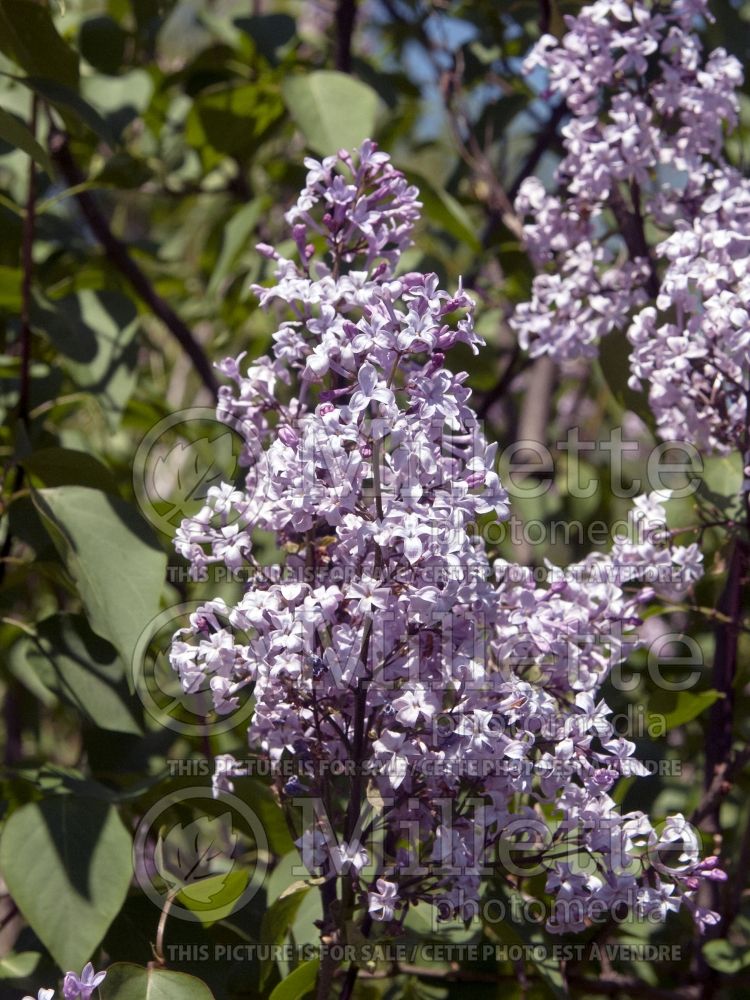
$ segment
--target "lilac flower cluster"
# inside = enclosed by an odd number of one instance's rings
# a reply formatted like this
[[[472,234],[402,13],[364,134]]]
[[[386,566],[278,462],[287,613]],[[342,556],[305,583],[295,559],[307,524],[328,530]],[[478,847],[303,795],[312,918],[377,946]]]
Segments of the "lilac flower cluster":
[[[561,40],[544,35],[526,61],[527,72],[540,66],[548,76],[549,92],[565,102],[571,117],[562,130],[565,155],[556,172],[558,194],[547,194],[537,178],[526,179],[518,195],[517,210],[526,220],[526,243],[538,270],[530,300],[518,307],[513,322],[523,346],[536,356],[545,352],[560,360],[595,356],[602,336],[627,329],[632,346],[632,387],[646,387],[660,434],[723,452],[742,441],[749,390],[747,317],[750,188],[747,181],[727,163],[723,153],[725,132],[736,126],[742,70],[737,60],[719,48],[705,55],[695,25],[709,17],[706,0],[678,0],[668,5],[638,0],[599,0],[566,19],[567,32]]]
[[[631,343],[632,388],[648,387],[650,404],[664,439],[687,439],[703,449],[724,453],[736,448],[747,451],[747,428],[750,416],[750,319],[747,309],[750,292],[750,185],[734,171],[726,170],[711,181],[711,188],[691,224],[685,224],[658,246],[657,253],[668,262],[655,306],[648,306],[635,316],[627,335]]]
[[[64,1000],[90,1000],[94,992],[106,978],[106,971],[96,972],[89,961],[84,968],[80,976],[71,970],[65,974],[63,985],[63,994]],[[52,1000],[55,996],[55,990],[51,988],[39,988],[37,998],[26,996],[22,1000]]]
[[[289,215],[299,256],[296,263],[263,246],[276,271],[273,285],[255,288],[262,304],[288,310],[273,337],[273,353],[243,367],[242,357],[218,365],[235,386],[222,388],[217,413],[243,436],[246,485],[211,489],[205,508],[180,526],[176,545],[198,574],[211,562],[258,568],[251,534],[256,527],[274,533],[289,572],[283,582],[258,573],[235,606],[209,600],[175,636],[170,659],[187,691],[210,688],[218,714],[254,697],[248,745],[274,762],[297,761],[300,774],[276,782],[281,801],[325,804],[297,841],[308,870],[328,881],[342,875],[372,919],[397,926],[412,903],[431,901],[442,915],[472,915],[483,876],[518,833],[543,829],[537,854],[555,901],[549,925],[554,930],[583,927],[597,906],[661,915],[687,904],[701,923],[714,918],[693,902],[699,880],[722,876],[713,861],[700,861],[682,816],[672,817],[659,833],[641,812],[620,815],[610,794],[620,774],[646,773],[633,759],[634,744],[617,736],[597,692],[609,672],[637,643],[638,607],[657,590],[681,594],[701,572],[698,550],[671,546],[660,496],[640,499],[632,512],[632,537],[619,540],[609,556],[590,557],[571,574],[550,572],[546,585],[501,561],[491,564],[474,524],[481,517],[507,518],[509,501],[495,471],[495,445],[488,445],[470,405],[466,377],[445,367],[445,353],[458,341],[478,350],[469,295],[441,290],[435,274],[400,273],[398,265],[418,216],[417,194],[370,141],[357,152],[308,162],[308,184]],[[245,769],[224,755],[217,770],[215,791],[229,790]],[[679,843],[679,863],[668,866],[660,858]],[[333,777],[336,762],[349,765],[344,786]],[[656,566],[666,571],[652,584],[646,571]]]

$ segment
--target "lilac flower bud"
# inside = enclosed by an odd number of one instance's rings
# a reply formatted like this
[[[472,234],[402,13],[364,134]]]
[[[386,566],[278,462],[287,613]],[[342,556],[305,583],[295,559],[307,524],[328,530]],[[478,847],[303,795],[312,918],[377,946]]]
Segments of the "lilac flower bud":
[[[263,243],[258,243],[256,246],[256,250],[263,256],[269,259],[277,260],[279,257],[278,252],[270,245]]]
[[[430,376],[436,372],[444,366],[445,356],[441,351],[435,351],[432,356],[425,374]]]
[[[278,437],[285,445],[291,448],[296,448],[299,443],[299,437],[295,430],[288,425],[281,425],[277,430]]]
[[[303,264],[305,265],[314,252],[314,247],[307,244],[307,230],[305,226],[301,224],[297,224],[292,227],[292,234]]]

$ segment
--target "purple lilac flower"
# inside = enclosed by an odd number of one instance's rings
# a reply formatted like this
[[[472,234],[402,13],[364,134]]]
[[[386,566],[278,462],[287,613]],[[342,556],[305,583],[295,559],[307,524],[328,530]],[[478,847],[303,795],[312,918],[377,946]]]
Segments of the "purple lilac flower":
[[[368,893],[368,911],[375,921],[389,921],[393,919],[398,900],[398,885],[381,878],[377,878],[375,887],[377,891]]]
[[[65,1000],[89,1000],[94,992],[106,977],[106,971],[95,972],[92,963],[88,962],[79,976],[72,972],[68,972],[64,978],[63,989]]]
[[[530,300],[518,306],[512,321],[522,345],[534,356],[547,353],[559,361],[596,356],[600,339],[614,331],[626,331],[631,344],[632,388],[645,388],[662,437],[689,441],[710,451],[725,452],[741,444],[747,419],[746,404],[750,365],[747,304],[750,287],[750,182],[729,164],[724,154],[725,133],[737,127],[742,68],[723,48],[705,54],[695,24],[712,18],[706,0],[676,0],[668,6],[639,0],[629,3],[598,0],[565,19],[567,31],[560,40],[543,35],[526,61],[526,69],[542,68],[547,73],[549,94],[563,101],[571,117],[561,131],[565,154],[556,172],[556,191],[548,193],[536,177],[525,180],[515,207],[526,220],[525,243],[538,269]]]
[[[353,760],[363,774],[360,811],[379,803],[379,823],[397,845],[391,853],[366,850],[346,817],[313,818],[298,842],[304,863],[317,879],[349,878],[374,920],[387,921],[422,900],[434,904],[440,916],[470,916],[478,903],[483,868],[518,831],[537,840],[555,902],[548,926],[556,931],[586,927],[591,907],[627,906],[638,913],[663,915],[690,902],[709,868],[671,874],[648,864],[653,827],[643,812],[620,813],[610,792],[620,775],[643,774],[630,741],[618,739],[599,690],[611,671],[638,646],[639,608],[656,592],[683,594],[701,571],[698,549],[673,547],[668,533],[654,529],[664,518],[664,496],[641,497],[632,508],[630,533],[611,549],[563,570],[548,565],[546,581],[514,563],[490,560],[473,527],[480,516],[508,517],[508,499],[495,470],[495,447],[487,444],[472,408],[465,375],[447,369],[444,355],[459,341],[478,349],[471,298],[461,289],[444,291],[434,274],[402,274],[396,269],[418,215],[417,195],[372,142],[359,151],[308,162],[307,185],[289,215],[300,257],[295,263],[264,247],[275,273],[271,284],[254,288],[263,306],[280,312],[271,354],[245,366],[242,355],[218,366],[232,384],[223,386],[217,412],[245,438],[246,488],[213,487],[203,510],[181,524],[175,544],[199,574],[211,563],[244,565],[251,581],[234,606],[208,600],[175,637],[170,660],[187,690],[209,687],[218,712],[252,693],[254,708],[247,734],[250,748],[275,765],[302,760],[320,765],[304,772],[304,782],[279,775],[275,786],[282,803],[321,801],[332,765]],[[282,576],[256,563],[250,534],[257,528],[274,533],[285,558]],[[579,877],[561,856],[565,846],[605,872]],[[235,765],[223,757],[215,791],[229,788]],[[434,804],[480,801],[473,814],[456,809],[447,817]],[[587,31],[603,33],[602,4]],[[227,549],[226,526],[244,541]],[[593,74],[608,71],[606,60],[594,63]],[[621,275],[611,288],[627,296]]]

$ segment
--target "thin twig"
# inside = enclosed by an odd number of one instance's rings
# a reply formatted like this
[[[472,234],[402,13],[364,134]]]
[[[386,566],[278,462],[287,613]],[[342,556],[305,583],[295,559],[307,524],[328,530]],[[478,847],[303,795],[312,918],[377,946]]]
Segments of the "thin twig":
[[[161,911],[156,934],[156,939],[153,950],[156,962],[160,967],[166,965],[163,945],[167,919],[173,903],[182,886],[175,886],[166,896]]]
[[[734,680],[736,673],[738,654],[738,642],[742,610],[742,582],[746,561],[744,540],[737,538],[731,553],[726,583],[716,610],[728,619],[717,624],[716,631],[713,673],[713,687],[724,696],[718,699],[711,708],[709,719],[709,737],[707,741],[705,782],[708,789],[712,786],[717,771],[727,762],[731,750],[734,706]],[[713,831],[719,833],[719,805],[717,801],[711,812]]]
[[[645,260],[649,270],[646,288],[650,297],[655,298],[658,293],[660,284],[654,259],[646,238],[644,225],[640,205],[640,191],[634,182],[631,186],[632,211],[627,205],[620,191],[613,187],[610,196],[609,203],[627,248],[631,260]]]
[[[544,155],[556,139],[559,127],[567,111],[567,105],[563,101],[554,107],[545,123],[538,133],[535,141],[516,177],[508,189],[508,198],[514,202],[523,181],[533,173]]]
[[[480,396],[477,405],[477,415],[479,419],[483,419],[492,405],[503,397],[513,380],[527,367],[532,363],[530,359],[522,359],[520,344],[516,341],[511,352],[510,358],[495,384]]]
[[[706,817],[715,813],[723,800],[731,790],[733,778],[750,762],[750,747],[746,747],[741,751],[736,753],[716,767],[711,780],[699,804],[691,815],[690,822],[695,825],[701,824]]]
[[[352,39],[356,20],[357,8],[357,0],[338,0],[336,11],[336,40],[335,63],[336,69],[347,74],[351,73]]]

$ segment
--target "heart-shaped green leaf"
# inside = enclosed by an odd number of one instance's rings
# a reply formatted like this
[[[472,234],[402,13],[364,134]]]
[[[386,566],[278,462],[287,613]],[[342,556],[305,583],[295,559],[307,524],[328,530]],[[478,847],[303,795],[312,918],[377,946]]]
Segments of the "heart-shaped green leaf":
[[[11,814],[4,827],[0,841],[0,871],[16,904],[60,967],[65,970],[80,970],[89,959],[122,906],[132,875],[131,839],[115,808],[103,801],[60,795],[25,805]]]
[[[116,963],[107,970],[107,976],[100,988],[101,1000],[213,1000],[213,995],[207,985],[195,977],[183,973],[148,967],[148,968],[129,963]]]

